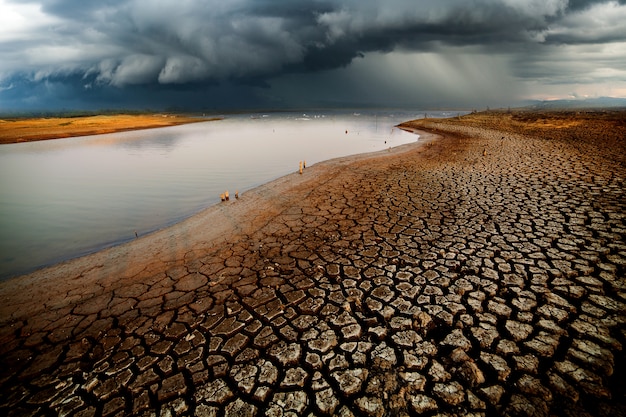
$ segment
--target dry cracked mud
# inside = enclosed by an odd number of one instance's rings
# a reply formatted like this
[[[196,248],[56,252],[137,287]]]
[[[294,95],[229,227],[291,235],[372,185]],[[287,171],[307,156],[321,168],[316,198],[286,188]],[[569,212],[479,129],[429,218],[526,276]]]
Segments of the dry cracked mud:
[[[183,257],[166,263],[138,258],[147,265],[123,280],[110,276],[95,289],[75,283],[57,304],[34,299],[42,308],[33,313],[33,305],[14,305],[12,314],[3,313],[0,337],[0,414],[11,416],[38,415],[277,416],[362,416],[459,415],[580,416],[625,414],[626,272],[626,164],[614,155],[625,155],[626,128],[611,127],[612,146],[601,146],[604,135],[581,141],[564,132],[540,136],[441,121],[417,124],[417,128],[435,130],[444,136],[401,153],[353,161],[283,204],[279,213],[242,230],[230,240],[186,252]],[[3,289],[2,303],[11,301]]]

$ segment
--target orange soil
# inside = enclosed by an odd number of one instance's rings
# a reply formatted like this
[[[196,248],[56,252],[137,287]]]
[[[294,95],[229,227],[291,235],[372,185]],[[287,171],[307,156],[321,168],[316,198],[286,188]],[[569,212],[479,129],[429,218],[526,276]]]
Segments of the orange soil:
[[[82,117],[55,118],[0,119],[0,144],[14,143],[61,138],[109,133],[131,130],[163,127],[198,122],[207,121],[207,119],[189,117],[174,115],[105,115]]]
[[[464,116],[441,119],[421,119],[405,123],[406,126],[410,125],[415,128],[424,127],[428,125],[434,127],[439,124],[470,126],[480,128],[495,129],[505,132],[514,132],[531,135],[555,137],[572,136],[598,136],[614,136],[614,132],[622,132],[626,126],[626,110],[608,110],[564,110],[560,111],[552,110],[528,110],[492,111],[468,114]]]

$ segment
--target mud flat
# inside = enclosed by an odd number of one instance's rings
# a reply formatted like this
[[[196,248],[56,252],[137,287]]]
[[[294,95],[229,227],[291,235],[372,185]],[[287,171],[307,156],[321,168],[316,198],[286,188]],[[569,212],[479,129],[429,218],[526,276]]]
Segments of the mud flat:
[[[206,118],[195,118],[176,115],[159,114],[155,115],[121,115],[105,115],[77,117],[28,118],[6,119],[0,119],[0,144],[26,142],[51,139],[112,133],[123,131],[153,128],[208,121]]]
[[[380,154],[339,159],[319,164],[256,189],[146,238],[0,284],[0,412],[4,415],[66,414],[71,415],[414,415],[423,413],[449,415],[624,415],[624,347],[626,340],[626,163],[624,113],[511,113],[474,114],[455,119],[414,121],[402,127],[424,132],[419,143]]]

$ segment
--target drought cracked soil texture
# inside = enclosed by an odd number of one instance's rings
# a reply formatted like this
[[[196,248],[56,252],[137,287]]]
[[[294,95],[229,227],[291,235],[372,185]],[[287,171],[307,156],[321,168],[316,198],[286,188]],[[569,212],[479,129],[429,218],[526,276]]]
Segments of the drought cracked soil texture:
[[[279,188],[262,188],[212,210],[233,227],[191,227],[185,236],[172,232],[170,256],[123,247],[6,282],[0,286],[0,415],[261,415],[272,416],[295,415],[463,415],[580,416],[625,414],[624,364],[626,283],[625,113],[510,113],[475,114],[457,119],[416,121],[405,126],[438,133],[439,137],[424,135],[421,144],[383,155],[332,161],[281,180]]]

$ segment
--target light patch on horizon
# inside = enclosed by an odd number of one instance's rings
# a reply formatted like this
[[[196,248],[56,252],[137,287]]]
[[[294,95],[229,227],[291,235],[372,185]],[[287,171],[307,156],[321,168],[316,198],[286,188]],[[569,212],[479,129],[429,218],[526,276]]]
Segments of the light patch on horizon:
[[[59,19],[53,17],[43,12],[40,6],[28,3],[24,4],[12,2],[4,0],[0,0],[0,43],[15,42],[21,42],[43,37],[39,31],[54,24],[59,23]]]
[[[549,45],[542,53],[529,57],[529,62],[518,58],[515,65],[520,80],[527,84],[530,92],[537,91],[528,95],[528,99],[552,99],[556,97],[566,98],[569,94],[574,93],[580,97],[625,97],[623,92],[626,87],[626,42],[616,42],[601,45],[591,44],[563,45]],[[555,61],[554,57],[559,55],[560,59]]]
[[[505,0],[504,3],[517,10],[530,16],[534,16],[538,15],[543,16],[553,16],[563,12],[566,8],[568,4],[568,0],[528,0],[524,1],[514,0]]]
[[[540,39],[544,41],[579,43],[601,43],[618,41],[626,39],[626,5],[621,5],[616,1],[610,1],[608,2],[595,4],[586,9],[565,16],[555,24],[551,26],[543,32]]]

